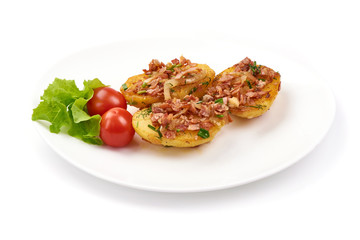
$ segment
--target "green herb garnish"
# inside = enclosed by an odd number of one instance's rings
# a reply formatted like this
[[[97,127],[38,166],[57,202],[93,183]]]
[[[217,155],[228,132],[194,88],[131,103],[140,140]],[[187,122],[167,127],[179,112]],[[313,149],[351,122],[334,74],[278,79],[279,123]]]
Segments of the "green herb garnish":
[[[129,88],[128,87],[126,84],[123,84],[122,87],[125,91]]]
[[[190,94],[194,93],[197,89],[196,87],[195,87],[191,89],[189,93]]]
[[[142,87],[143,88],[147,87],[149,85],[145,82],[143,82]]]
[[[256,75],[260,73],[261,72],[260,68],[260,64],[259,66],[255,64],[257,63],[256,62],[255,60],[253,66],[250,62],[249,66],[254,75]]]
[[[215,115],[217,116],[215,117],[222,118],[225,116],[221,114],[219,115]]]
[[[146,90],[140,90],[142,91],[138,91],[137,94],[142,94],[146,93]]]
[[[249,80],[246,79],[246,81],[248,85],[249,89],[252,89],[252,86]]]
[[[196,134],[204,139],[209,138],[210,134],[209,133],[206,129],[200,128],[199,132]]]
[[[220,98],[216,100],[213,102],[223,104],[223,98]]]
[[[167,68],[167,70],[172,70],[170,71],[174,72],[174,68],[182,66],[182,64],[173,64],[173,65]]]
[[[140,112],[140,114],[143,118],[144,120],[150,113],[151,115],[152,110],[151,107],[149,108],[144,110]]]
[[[266,105],[262,105],[258,104],[259,105],[249,106],[246,107],[250,107],[260,109],[264,109],[262,108],[266,107]]]
[[[156,129],[155,127],[149,124],[148,127],[154,131],[158,133],[160,140],[162,137],[162,132],[161,134],[160,129]]]
[[[210,83],[207,81],[205,82],[203,82],[202,85],[206,85],[206,86]]]
[[[154,131],[157,131],[155,127],[149,124],[148,127]]]
[[[137,102],[133,100],[132,100],[128,102],[130,103],[128,104],[133,105],[137,105]]]

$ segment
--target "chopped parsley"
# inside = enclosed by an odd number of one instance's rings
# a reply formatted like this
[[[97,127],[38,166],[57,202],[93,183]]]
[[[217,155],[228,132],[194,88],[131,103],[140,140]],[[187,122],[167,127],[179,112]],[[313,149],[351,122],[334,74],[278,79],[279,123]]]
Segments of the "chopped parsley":
[[[217,116],[215,117],[222,118],[225,116],[221,114],[219,115],[215,115]]]

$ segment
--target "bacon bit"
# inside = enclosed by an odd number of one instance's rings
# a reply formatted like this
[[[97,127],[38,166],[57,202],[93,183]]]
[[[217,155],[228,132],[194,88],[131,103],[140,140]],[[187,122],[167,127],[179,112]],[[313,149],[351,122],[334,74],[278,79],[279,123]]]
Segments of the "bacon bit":
[[[228,109],[227,105],[213,102],[214,101],[204,102],[199,102],[198,98],[192,95],[186,95],[183,100],[177,99],[171,99],[161,103],[154,103],[152,106],[152,113],[149,115],[153,126],[161,128],[162,137],[173,139],[175,133],[188,130],[193,131],[198,130],[201,128],[208,130],[216,124],[219,124],[219,119],[215,116],[220,114],[224,116],[223,118],[226,122],[229,119],[227,111]],[[170,131],[170,133],[166,132]]]
[[[180,124],[176,126],[177,130],[182,131],[183,131],[187,130],[187,126],[184,124]]]
[[[258,81],[257,86],[257,88],[262,89],[264,86],[265,88],[266,82],[264,81],[260,81],[262,80]]]
[[[269,93],[269,91],[259,91],[251,93],[250,92],[246,94],[246,95],[252,98],[260,98],[265,95]],[[250,94],[251,96],[247,95]]]
[[[180,64],[182,64],[184,66],[190,65],[191,63],[191,61],[190,60],[185,58],[186,57],[181,56],[180,59]]]
[[[218,95],[220,95],[221,96],[223,92],[223,88],[219,85],[218,86],[217,84],[216,89],[218,93]]]
[[[248,92],[244,95],[251,98],[254,97],[258,98],[259,97],[259,93],[257,92]]]
[[[195,114],[196,112],[197,114],[196,103],[195,102],[191,102],[189,106],[190,106],[189,109],[189,111]]]
[[[176,58],[172,60],[171,59],[171,63],[176,65],[180,63],[180,61]]]
[[[173,114],[169,114],[165,113],[161,118],[157,120],[160,124],[165,126],[168,125],[171,121],[173,117]]]
[[[227,106],[228,100],[230,98],[226,97],[223,97],[223,103],[226,107]]]
[[[203,79],[206,75],[206,71],[204,71],[200,68],[198,68],[196,63],[192,63],[190,60],[185,58],[181,55],[180,60],[176,58],[165,65],[164,63],[156,59],[152,59],[149,65],[149,69],[142,69],[147,76],[144,81],[141,81],[129,90],[127,91],[135,93],[146,90],[145,94],[156,97],[159,96],[164,96],[165,100],[171,99],[171,92],[172,88],[176,86],[194,83]],[[146,83],[146,87],[142,87],[144,83]]]
[[[229,94],[225,94],[227,95],[231,95],[230,94],[233,96],[235,95],[241,90],[240,87],[235,87],[234,89],[229,92],[231,93]],[[225,90],[224,91],[225,93]]]
[[[233,121],[230,114],[227,114],[228,118],[228,121],[229,123]]]
[[[159,86],[158,84],[157,86],[154,87],[156,88],[150,88],[147,90],[146,91],[147,94],[151,96],[158,96],[161,91],[162,93],[162,90]]]
[[[211,122],[207,121],[203,122],[200,123],[200,128],[207,129],[205,130],[210,130],[212,126],[213,127],[214,126]]]
[[[246,75],[247,79],[253,82],[258,82],[259,80],[254,76],[250,73],[248,72],[246,72]]]
[[[164,137],[168,139],[175,139],[176,135],[176,131],[172,130],[167,130],[162,132],[163,136]]]
[[[240,99],[239,104],[240,105],[245,105],[251,102],[252,102],[251,99],[251,97],[247,96],[244,94],[240,94],[239,101]]]
[[[165,70],[164,73],[158,75],[157,78],[160,79],[168,79],[169,76],[166,72]]]
[[[188,111],[188,108],[185,108],[183,109],[179,112],[174,115],[174,118],[176,118],[184,114]]]
[[[274,78],[280,75],[270,68],[264,66],[256,65],[259,72],[255,77],[249,65],[255,65],[255,62],[251,61],[247,56],[245,59],[234,65],[234,71],[225,73],[216,81],[216,85],[209,88],[206,96],[210,96],[214,98],[227,98],[229,101],[229,106],[232,108],[241,108],[244,106],[254,104],[254,100],[263,97],[270,97],[269,91],[262,91],[266,86],[268,84],[272,82]],[[251,83],[252,88],[244,87],[249,85]],[[279,91],[281,87],[279,84]]]
[[[249,67],[250,63],[252,65],[254,64],[252,60],[247,57],[245,58],[237,64],[234,65],[235,69],[235,72],[248,71],[250,70],[250,65]]]
[[[150,118],[152,122],[155,122],[162,118],[164,115],[164,113],[153,113],[155,114],[151,114]]]
[[[205,102],[213,101],[214,99],[211,95],[207,94],[203,96],[202,101]]]
[[[188,69],[179,73],[175,76],[175,79],[181,79],[181,77],[185,76],[185,75],[190,73],[197,72],[201,71],[201,69],[197,67],[192,67]]]
[[[187,129],[188,130],[192,131],[197,130],[201,129],[200,128],[200,124],[190,124]]]
[[[261,71],[260,75],[265,77],[271,81],[272,81],[272,79],[276,76],[276,72],[270,68],[263,66],[261,67]]]
[[[210,117],[210,109],[209,107],[205,105],[201,105],[201,110],[200,108],[199,114],[204,117],[208,117],[206,118]]]
[[[198,98],[192,95],[188,95],[186,96],[185,96],[183,100],[186,101],[190,101],[197,102],[200,100]]]
[[[230,74],[223,74],[219,80],[217,81],[222,82],[227,82],[234,79],[235,77],[234,75]]]
[[[149,73],[149,71],[151,75],[151,72],[156,71],[158,71],[160,68],[165,67],[165,64],[156,59],[153,59],[149,64],[149,70],[144,69],[143,71],[146,73]]]
[[[224,102],[224,104],[217,104],[213,105],[213,109],[214,109],[216,115],[224,113],[228,110],[227,106]]]

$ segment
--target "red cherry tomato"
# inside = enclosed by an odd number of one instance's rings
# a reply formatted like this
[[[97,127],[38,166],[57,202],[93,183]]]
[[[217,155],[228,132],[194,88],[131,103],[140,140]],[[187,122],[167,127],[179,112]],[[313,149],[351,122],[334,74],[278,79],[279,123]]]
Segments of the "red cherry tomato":
[[[109,87],[102,87],[94,89],[94,94],[92,98],[88,101],[87,105],[87,109],[90,116],[95,115],[97,114],[102,115],[107,111],[112,108],[116,107],[120,107],[125,109],[127,108],[127,104],[125,99],[123,95],[119,92]]]
[[[126,110],[122,108],[117,107],[109,110],[102,115],[102,119],[100,123],[100,137],[104,143],[110,146],[117,147],[121,147],[127,145],[131,141],[133,137],[135,132],[132,126],[132,115]]]

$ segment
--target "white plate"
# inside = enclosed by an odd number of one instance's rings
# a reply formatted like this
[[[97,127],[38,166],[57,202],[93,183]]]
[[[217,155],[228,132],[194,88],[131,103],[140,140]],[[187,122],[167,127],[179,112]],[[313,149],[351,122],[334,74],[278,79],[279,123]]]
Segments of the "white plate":
[[[266,177],[282,170],[299,160],[312,150],[323,138],[331,125],[335,111],[334,97],[328,86],[310,71],[278,53],[249,44],[221,39],[213,40],[163,39],[148,39],[115,43],[84,50],[72,55],[56,64],[42,79],[34,106],[38,104],[41,93],[55,77],[70,79],[75,79],[80,88],[83,80],[97,78],[117,89],[131,76],[142,72],[152,58],[157,58],[164,62],[183,55],[195,62],[208,64],[218,73],[247,56],[258,62],[279,71],[282,77],[282,89],[270,110],[261,117],[251,120],[242,120],[234,117],[234,122],[224,127],[211,143],[194,148],[186,149],[168,148],[152,145],[142,140],[136,135],[129,146],[117,149],[104,146],[94,146],[82,142],[65,134],[51,134],[45,124],[36,121],[35,125],[48,144],[61,156],[77,167],[97,177],[126,186],[153,191],[176,192],[190,192],[207,191],[228,188],[248,183]],[[129,110],[134,112],[135,108]]]

